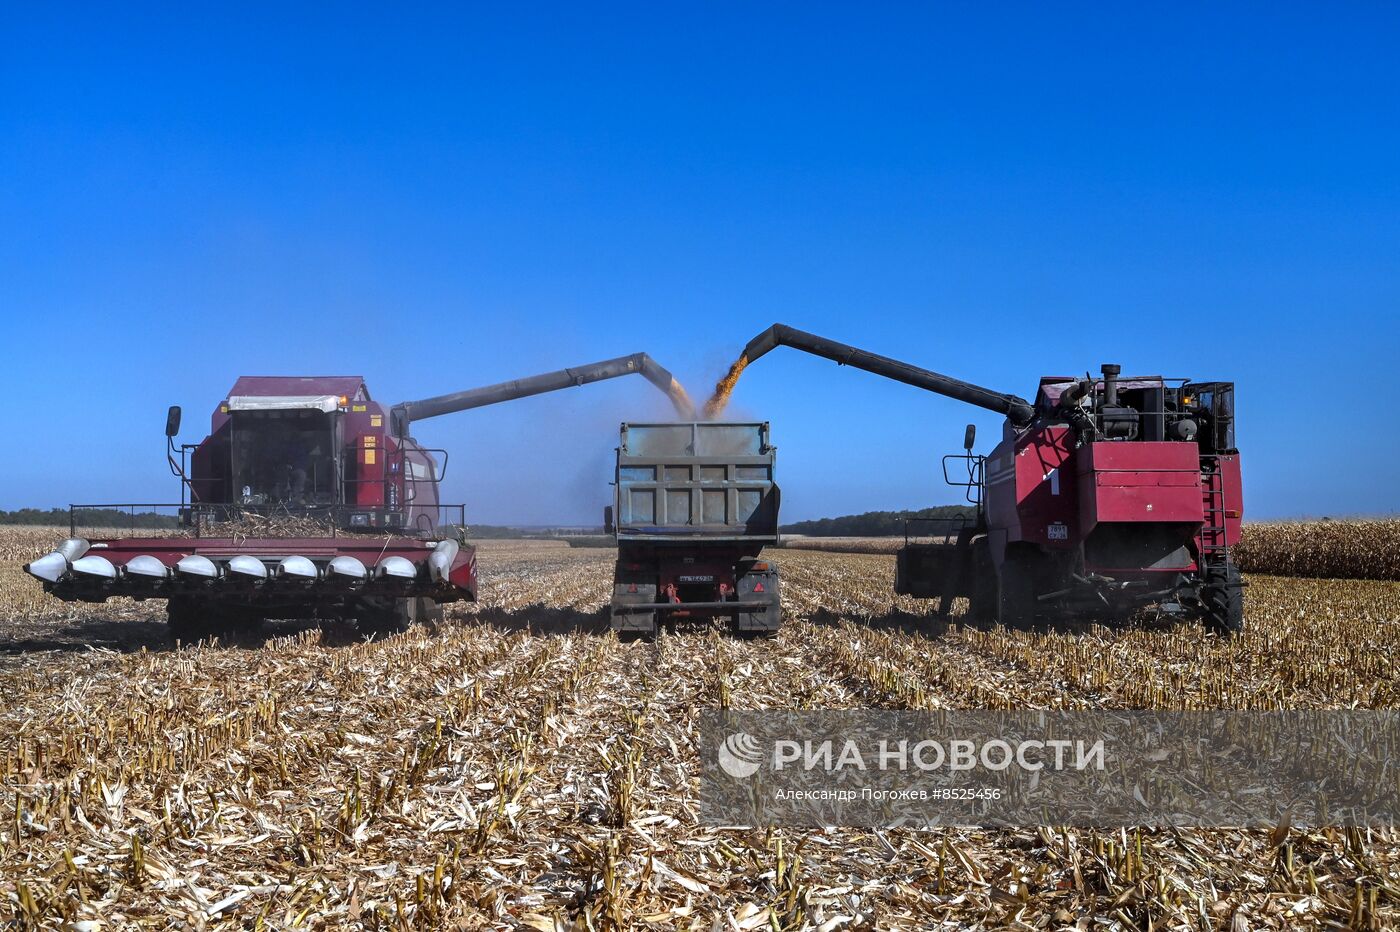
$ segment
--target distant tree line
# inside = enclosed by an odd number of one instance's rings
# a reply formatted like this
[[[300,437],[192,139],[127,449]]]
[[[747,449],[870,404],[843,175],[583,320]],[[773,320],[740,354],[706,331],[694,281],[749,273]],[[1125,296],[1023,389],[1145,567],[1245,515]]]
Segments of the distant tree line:
[[[468,524],[467,529],[468,537],[474,539],[545,539],[570,538],[584,536],[597,536],[602,534],[602,528],[564,527],[553,528],[547,527],[521,527]]]
[[[467,524],[468,537],[476,539],[521,539],[526,536],[524,532],[516,528],[505,526],[497,526],[478,524]]]
[[[79,526],[94,527],[118,527],[171,528],[179,526],[177,516],[159,514],[152,512],[130,512],[121,510],[94,508],[81,508],[72,512],[71,516]],[[70,511],[66,508],[36,509],[32,507],[10,511],[0,510],[0,524],[66,526],[70,523]]]
[[[940,518],[975,517],[976,509],[970,505],[943,505],[916,510],[894,511],[874,511],[861,514],[819,519],[783,525],[781,529],[784,533],[823,537],[865,537],[900,536],[904,534],[906,520],[916,518]]]

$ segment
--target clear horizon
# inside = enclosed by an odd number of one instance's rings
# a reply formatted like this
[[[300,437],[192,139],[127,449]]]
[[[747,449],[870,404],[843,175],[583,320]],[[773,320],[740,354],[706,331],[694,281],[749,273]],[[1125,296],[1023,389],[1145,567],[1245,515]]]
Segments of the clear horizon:
[[[240,374],[363,374],[374,397],[395,403],[646,350],[701,399],[748,339],[778,321],[1018,395],[1032,393],[1041,374],[1081,373],[1115,361],[1129,371],[1236,381],[1248,520],[1396,514],[1400,437],[1383,419],[1400,331],[1400,65],[1392,51],[1400,16],[1395,6],[1184,6],[1161,11],[1091,7],[649,7],[397,10],[293,5],[214,12],[153,7],[12,9],[0,46],[0,311],[8,334],[2,390],[14,413],[0,509],[176,497],[160,434],[167,404],[185,407],[184,441],[193,442]],[[772,422],[785,522],[957,502],[938,467],[974,421],[985,453],[1001,431],[997,416],[789,350],[777,350],[743,374],[731,413]],[[642,380],[628,378],[418,423],[419,440],[452,453],[442,495],[480,524],[594,524],[607,500],[618,422],[666,417],[666,401]]]

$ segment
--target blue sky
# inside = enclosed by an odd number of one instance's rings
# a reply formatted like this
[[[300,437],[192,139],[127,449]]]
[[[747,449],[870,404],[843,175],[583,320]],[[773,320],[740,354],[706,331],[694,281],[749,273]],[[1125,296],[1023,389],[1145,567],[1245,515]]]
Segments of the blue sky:
[[[1117,360],[1128,370],[1237,381],[1249,517],[1400,511],[1400,435],[1389,422],[1400,328],[1400,8],[1385,5],[1100,7],[1052,5],[673,5],[426,7],[282,4],[217,13],[170,7],[9,7],[0,17],[0,305],[6,358],[0,381],[13,421],[0,471],[0,508],[113,500],[169,500],[177,491],[163,464],[163,406],[182,403],[190,442],[238,374],[364,374],[375,397],[397,402],[645,349],[701,395],[749,337],[777,320],[1008,391],[1029,395],[1040,373],[1078,373]],[[993,439],[996,416],[781,349],[744,375],[734,411],[772,421],[788,519],[953,501],[937,470],[970,419]],[[420,424],[419,439],[452,450],[445,494],[480,522],[593,521],[605,501],[617,421],[665,415],[643,381],[626,379]]]

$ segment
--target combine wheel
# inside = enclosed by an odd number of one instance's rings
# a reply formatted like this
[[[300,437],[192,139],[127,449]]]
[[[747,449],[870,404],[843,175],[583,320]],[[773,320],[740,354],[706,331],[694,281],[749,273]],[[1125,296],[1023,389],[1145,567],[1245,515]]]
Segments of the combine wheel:
[[[1201,600],[1204,606],[1204,624],[1207,629],[1223,637],[1228,637],[1243,630],[1244,621],[1243,600],[1243,587],[1240,572],[1231,560],[1222,566],[1207,570],[1202,588]]]
[[[443,608],[432,599],[424,597],[411,600],[410,611],[413,622],[431,625],[439,625],[443,618]]]
[[[186,645],[193,645],[202,640],[255,630],[261,625],[263,619],[250,609],[232,606],[221,606],[210,600],[185,596],[170,598],[167,602],[167,624],[171,640]]]
[[[421,617],[418,602],[432,602],[426,599],[381,597],[362,598],[354,617],[354,622],[358,630],[364,634],[388,636],[406,631],[412,624]]]
[[[1036,609],[1035,580],[1032,561],[1025,555],[1008,550],[999,575],[998,598],[998,622],[1004,626],[1016,629],[1031,629],[1034,625]]]
[[[968,621],[978,624],[989,624],[997,620],[998,614],[998,597],[997,574],[991,558],[989,545],[985,537],[979,537],[970,542],[970,572]]]

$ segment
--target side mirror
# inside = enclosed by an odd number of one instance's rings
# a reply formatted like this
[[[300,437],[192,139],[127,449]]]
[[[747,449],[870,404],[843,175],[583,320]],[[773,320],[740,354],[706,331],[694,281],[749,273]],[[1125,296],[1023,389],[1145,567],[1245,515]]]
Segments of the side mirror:
[[[604,507],[604,533],[610,535],[615,532],[613,506],[609,505]]]
[[[168,410],[165,431],[165,435],[169,438],[173,438],[178,434],[181,421],[181,408],[177,405],[171,405]]]
[[[970,453],[974,446],[976,434],[976,428],[975,424],[969,424],[966,426],[963,444],[964,449]]]

